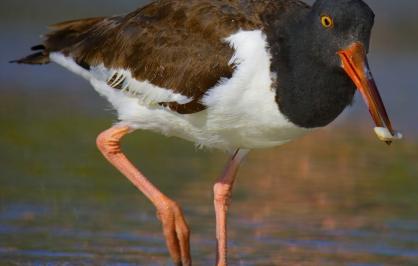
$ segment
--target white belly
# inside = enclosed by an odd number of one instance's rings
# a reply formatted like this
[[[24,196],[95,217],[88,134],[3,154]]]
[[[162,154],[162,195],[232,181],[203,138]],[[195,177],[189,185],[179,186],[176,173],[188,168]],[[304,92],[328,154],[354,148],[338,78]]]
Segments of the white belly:
[[[202,101],[208,108],[201,112],[188,115],[184,115],[173,112],[156,104],[163,97],[169,97],[173,99],[181,99],[181,95],[171,94],[167,95],[159,93],[158,100],[153,101],[153,95],[147,95],[147,101],[137,95],[114,89],[107,85],[106,80],[99,75],[77,68],[76,64],[64,59],[58,55],[50,56],[54,61],[89,79],[95,89],[109,100],[117,111],[121,123],[137,129],[151,130],[169,136],[176,136],[193,142],[200,146],[230,150],[238,148],[250,149],[272,147],[288,142],[308,131],[293,124],[280,113],[275,98],[275,90],[271,88],[276,75],[270,71],[270,56],[267,50],[265,37],[261,31],[241,31],[226,39],[235,50],[235,54],[231,60],[237,66],[232,77],[219,83],[208,91]],[[135,81],[136,91],[150,91],[149,83]],[[162,89],[171,92],[163,88],[156,88],[160,93]]]

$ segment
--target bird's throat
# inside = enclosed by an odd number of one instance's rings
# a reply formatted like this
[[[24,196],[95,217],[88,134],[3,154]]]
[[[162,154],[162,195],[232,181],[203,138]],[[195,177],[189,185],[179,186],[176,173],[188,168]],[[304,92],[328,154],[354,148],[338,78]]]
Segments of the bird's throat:
[[[337,69],[329,69],[323,66],[305,60],[299,63],[295,62],[293,67],[289,68],[291,73],[285,75],[277,74],[278,80],[276,90],[276,101],[281,112],[292,122],[299,126],[306,128],[313,128],[326,126],[338,117],[347,106],[351,104],[355,92],[355,88],[352,83],[346,76],[346,75]]]

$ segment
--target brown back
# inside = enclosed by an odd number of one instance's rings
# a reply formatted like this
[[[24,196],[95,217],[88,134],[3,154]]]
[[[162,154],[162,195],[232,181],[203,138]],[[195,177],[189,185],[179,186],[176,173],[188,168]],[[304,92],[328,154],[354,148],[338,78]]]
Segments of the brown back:
[[[233,54],[233,49],[222,40],[241,29],[245,30],[262,29],[265,24],[265,17],[286,6],[286,2],[299,2],[295,0],[162,0],[155,1],[124,16],[119,16],[104,18],[94,18],[65,22],[51,26],[52,31],[46,35],[44,44],[46,53],[59,51],[74,58],[76,62],[85,67],[103,64],[109,68],[120,68],[129,69],[137,80],[146,80],[160,87],[167,88],[194,99],[191,103],[183,105],[175,103],[160,103],[180,113],[192,113],[200,111],[206,107],[199,103],[202,97],[208,89],[216,85],[221,78],[228,78],[232,76],[234,66],[230,65],[229,61]]]

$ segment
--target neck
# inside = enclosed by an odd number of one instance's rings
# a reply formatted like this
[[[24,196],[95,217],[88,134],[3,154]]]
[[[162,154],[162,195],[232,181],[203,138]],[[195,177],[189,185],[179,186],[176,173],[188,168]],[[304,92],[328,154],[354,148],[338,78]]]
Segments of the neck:
[[[352,83],[340,68],[325,64],[318,58],[314,57],[316,48],[314,46],[313,37],[308,27],[302,27],[302,25],[309,25],[309,23],[301,23],[308,18],[309,9],[295,9],[289,10],[284,14],[280,14],[280,20],[272,24],[266,31],[272,57],[271,71],[277,75],[276,90],[276,100],[280,110],[290,121],[299,126],[306,128],[313,128],[325,126],[335,120],[352,101],[355,91],[355,89]]]

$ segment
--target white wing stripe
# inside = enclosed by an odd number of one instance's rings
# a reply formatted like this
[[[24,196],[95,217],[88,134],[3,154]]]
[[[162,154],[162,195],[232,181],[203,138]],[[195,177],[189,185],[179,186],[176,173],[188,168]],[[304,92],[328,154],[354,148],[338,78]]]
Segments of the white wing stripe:
[[[176,102],[180,104],[185,104],[191,102],[193,99],[178,93],[176,93],[170,89],[159,87],[146,80],[142,81],[136,80],[132,75],[131,71],[126,69],[112,69],[106,68],[103,64],[91,67],[90,70],[86,70],[77,64],[72,57],[66,56],[61,53],[56,52],[50,54],[50,60],[60,65],[90,81],[93,85],[104,81],[109,87],[115,90],[113,87],[117,87],[122,84],[120,91],[127,95],[138,99],[141,104],[146,105],[154,105],[161,102]],[[102,86],[98,87],[94,86],[97,91],[101,92]]]

